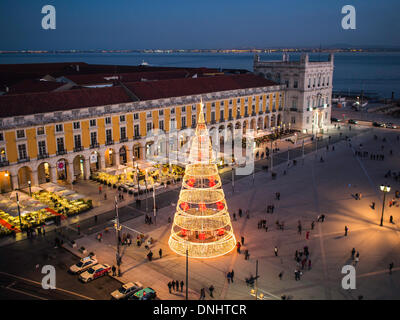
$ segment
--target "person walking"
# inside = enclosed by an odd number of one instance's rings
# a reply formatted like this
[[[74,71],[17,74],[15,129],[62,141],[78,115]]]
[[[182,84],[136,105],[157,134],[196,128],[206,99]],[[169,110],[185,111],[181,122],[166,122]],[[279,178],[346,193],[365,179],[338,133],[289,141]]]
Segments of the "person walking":
[[[94,217],[95,224],[97,224],[98,218],[96,214]]]
[[[345,232],[344,236],[347,236],[348,232],[348,228],[349,227],[345,226]]]
[[[374,211],[375,209],[375,202],[372,202],[371,207]]]
[[[99,190],[99,194],[103,193],[102,192],[102,187],[103,186],[99,185],[98,190]]]
[[[115,276],[116,276],[116,268],[114,264],[112,267],[112,275]]]
[[[241,236],[241,244],[244,245],[244,238],[245,237]]]
[[[355,254],[356,252],[354,247],[351,252],[352,260],[354,260]]]
[[[200,295],[200,300],[204,300],[205,296],[205,289],[203,288],[201,288]]]
[[[210,296],[212,299],[213,297],[214,288],[212,284],[209,288]]]
[[[240,255],[241,251],[240,252],[241,245],[239,241],[238,240],[237,245],[237,251]]]
[[[390,223],[393,224],[394,224],[393,220],[393,216],[391,214],[390,219]]]
[[[161,260],[162,257],[162,250],[160,247],[159,252],[159,256]]]
[[[243,209],[239,208],[238,212],[240,219],[242,216],[242,210]]]
[[[234,280],[233,282],[234,278],[234,270],[232,269],[231,273],[230,271],[231,275],[231,280],[233,284]]]
[[[275,245],[274,252],[274,253],[277,258],[278,254],[278,249]]]
[[[227,275],[228,284],[230,284],[231,278],[231,274],[232,273],[228,272]]]
[[[306,240],[310,240],[309,239],[310,232],[308,230],[306,233]]]
[[[247,248],[245,251],[245,260],[249,260],[249,252]]]
[[[169,294],[170,293],[171,295],[172,291],[171,293],[172,284],[170,280],[168,283]]]
[[[394,264],[392,261],[389,265],[389,274],[392,274],[392,270],[394,266]]]
[[[283,276],[283,271],[281,271],[278,276],[281,281]]]
[[[183,292],[183,288],[184,284],[183,279],[180,283],[181,292]]]
[[[173,291],[177,291],[175,289],[175,281],[172,280],[171,284],[172,286]]]
[[[313,222],[315,221],[312,221],[311,226],[311,230],[314,230],[315,223]]]
[[[175,280],[176,291],[179,291],[179,281],[177,280]]]

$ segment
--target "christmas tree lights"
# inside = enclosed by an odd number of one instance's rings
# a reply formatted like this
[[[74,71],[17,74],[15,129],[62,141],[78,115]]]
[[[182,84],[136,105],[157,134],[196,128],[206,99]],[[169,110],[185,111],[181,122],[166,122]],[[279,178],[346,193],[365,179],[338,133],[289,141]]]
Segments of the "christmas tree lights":
[[[194,137],[192,139],[188,162],[183,180],[182,187],[177,205],[169,242],[170,248],[178,254],[185,255],[187,249],[189,257],[196,258],[211,258],[223,255],[231,251],[235,247],[236,242],[221,181],[213,153],[210,139],[204,118],[203,109],[203,104],[200,102],[200,110],[199,117]]]

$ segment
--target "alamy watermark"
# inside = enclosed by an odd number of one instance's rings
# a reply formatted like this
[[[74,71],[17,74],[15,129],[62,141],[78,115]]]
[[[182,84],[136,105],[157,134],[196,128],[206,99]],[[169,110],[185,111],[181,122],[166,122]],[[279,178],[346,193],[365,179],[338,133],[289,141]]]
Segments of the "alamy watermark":
[[[356,29],[356,10],[354,6],[350,5],[346,5],[342,7],[341,13],[346,15],[342,18],[341,25],[344,30],[347,30],[352,29],[352,30]]]
[[[42,7],[41,13],[46,15],[42,18],[41,23],[41,25],[44,30],[46,30],[50,29],[55,30],[56,28],[56,10],[54,6],[50,5],[46,5]]]

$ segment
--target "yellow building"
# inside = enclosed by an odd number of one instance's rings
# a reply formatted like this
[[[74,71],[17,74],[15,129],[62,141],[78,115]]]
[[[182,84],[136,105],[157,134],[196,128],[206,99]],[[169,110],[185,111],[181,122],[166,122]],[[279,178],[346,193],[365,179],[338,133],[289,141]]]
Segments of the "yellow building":
[[[272,130],[282,125],[285,102],[285,92],[283,86],[250,73],[242,75],[224,75],[208,77],[172,79],[167,80],[132,82],[110,87],[91,89],[77,89],[59,92],[30,93],[0,96],[0,187],[2,192],[26,187],[60,179],[69,180],[89,178],[91,171],[133,162],[139,159],[145,159],[148,148],[152,143],[149,133],[154,129],[160,129],[167,134],[195,126],[201,98],[205,106],[205,119],[210,130],[231,131],[252,129],[265,130]]]

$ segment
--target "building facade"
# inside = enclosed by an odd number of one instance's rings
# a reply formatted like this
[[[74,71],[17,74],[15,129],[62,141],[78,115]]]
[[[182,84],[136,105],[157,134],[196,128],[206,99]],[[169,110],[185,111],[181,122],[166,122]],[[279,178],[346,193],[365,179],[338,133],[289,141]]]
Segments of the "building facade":
[[[285,91],[284,86],[254,75],[236,75],[194,79],[178,79],[171,83],[165,82],[170,80],[124,84],[120,87],[74,90],[66,92],[34,93],[5,96],[0,96],[0,108],[2,112],[0,127],[0,187],[2,192],[59,180],[71,182],[76,179],[88,179],[92,171],[145,159],[152,143],[148,136],[150,130],[159,129],[170,133],[195,126],[201,99],[205,106],[205,117],[209,129],[234,133],[235,130],[275,130],[283,125],[285,102]],[[180,143],[178,140],[176,147],[178,152]]]
[[[332,84],[334,65],[334,57],[331,53],[327,62],[319,62],[309,61],[309,54],[302,54],[299,61],[289,61],[289,55],[284,53],[282,61],[261,61],[259,56],[255,54],[254,61],[254,73],[284,85],[286,94],[286,109],[284,115],[284,121],[289,122],[293,128],[306,133],[314,134],[323,132],[330,123],[331,111]]]

